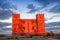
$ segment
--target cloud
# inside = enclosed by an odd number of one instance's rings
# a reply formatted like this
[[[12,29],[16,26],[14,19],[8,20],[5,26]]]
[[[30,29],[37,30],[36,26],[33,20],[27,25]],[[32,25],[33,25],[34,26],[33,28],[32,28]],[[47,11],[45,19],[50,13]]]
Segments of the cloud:
[[[33,4],[30,4],[26,7],[31,10],[28,10],[30,11],[26,13],[36,13],[34,12],[39,11],[40,8],[36,8]]]
[[[12,28],[4,28],[1,30],[8,31],[12,31]]]
[[[60,4],[57,5],[51,9],[50,10],[49,12],[59,13],[60,15]]]
[[[49,22],[51,23],[46,23],[45,28],[46,26],[46,31],[48,32],[53,31],[55,33],[60,33],[60,22]]]
[[[49,31],[47,32],[55,30],[56,31],[60,30],[60,22],[53,22],[49,23],[46,23],[45,28],[46,26],[46,31]]]
[[[11,25],[11,23],[4,22],[0,22],[0,28],[3,27]]]
[[[46,27],[49,27],[60,26],[60,22],[53,22],[49,23],[46,23]]]
[[[15,5],[11,2],[7,0],[3,1],[5,0],[0,0],[0,8],[7,9],[12,8],[16,9],[17,6]]]
[[[10,9],[18,10],[17,9],[16,5],[13,5],[13,3],[7,0],[3,1],[5,0],[0,0],[0,20],[8,19],[8,18],[12,16],[10,15],[14,12]]]
[[[49,20],[51,20],[55,17],[60,17],[60,15],[55,15],[49,18]]]
[[[27,8],[31,10],[27,13],[33,13],[39,9],[36,10],[34,5],[32,4],[28,4]]]
[[[55,28],[50,28],[46,29],[51,31],[54,30],[60,30],[60,27],[53,27]]]
[[[12,31],[2,31],[4,32],[0,32],[0,35],[11,36],[12,36]]]
[[[60,14],[60,0],[35,0],[36,3],[38,3],[39,5],[42,6],[42,9],[45,9],[45,11],[48,11],[48,12],[59,13]],[[55,5],[55,6],[54,6]],[[52,6],[53,6],[53,7]],[[52,7],[52,8],[51,7]]]
[[[3,27],[9,26],[12,24],[10,23],[4,22],[0,22],[0,32],[2,32],[6,29],[8,29]],[[8,30],[10,30],[9,28]]]
[[[16,12],[13,10],[18,10],[16,5],[14,4],[12,4],[14,3],[9,0],[0,0],[0,20],[4,21],[5,20],[7,20],[11,17],[12,13]],[[6,22],[2,22],[0,21],[0,34],[11,34],[11,32],[12,28],[6,28],[7,26],[11,26],[11,23]],[[11,20],[10,19],[10,21],[11,21]]]
[[[12,31],[12,28],[2,28],[1,27],[0,32]]]
[[[11,26],[11,23],[7,23],[7,22],[0,22],[0,34],[9,34],[9,33],[12,33],[10,32],[12,30],[12,28],[6,28],[6,26]],[[9,32],[9,33],[8,32]]]
[[[35,9],[35,6],[32,4],[30,4],[26,7],[29,9]]]
[[[34,12],[39,11],[39,8],[35,9],[31,9],[28,13],[36,13]]]
[[[42,4],[43,6],[47,6],[45,5],[49,4],[48,0],[34,0],[40,4]]]
[[[48,18],[45,17],[45,21],[48,21]]]
[[[9,10],[0,10],[0,20],[9,19],[10,16],[11,18],[11,15],[13,12]]]
[[[47,6],[48,4],[56,2],[59,3],[60,1],[60,0],[35,0],[36,2],[43,5],[43,6]]]

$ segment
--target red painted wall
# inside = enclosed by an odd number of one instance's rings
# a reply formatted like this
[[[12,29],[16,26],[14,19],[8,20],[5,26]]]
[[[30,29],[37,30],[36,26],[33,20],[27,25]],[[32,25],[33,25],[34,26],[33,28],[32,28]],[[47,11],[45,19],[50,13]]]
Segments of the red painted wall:
[[[20,19],[20,15],[18,14],[12,14],[12,34],[15,35],[13,34],[17,35],[24,34],[36,35],[34,34],[40,35],[44,35],[45,33],[45,29],[44,18],[44,14],[38,14],[36,15],[36,19]]]

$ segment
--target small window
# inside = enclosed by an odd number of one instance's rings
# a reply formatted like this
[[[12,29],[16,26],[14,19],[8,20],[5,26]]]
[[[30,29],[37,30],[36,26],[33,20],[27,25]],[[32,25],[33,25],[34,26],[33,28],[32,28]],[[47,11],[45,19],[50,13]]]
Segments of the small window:
[[[23,30],[25,30],[25,27],[22,27]]]
[[[32,27],[32,30],[34,30],[34,27]]]
[[[40,18],[42,18],[41,16]]]

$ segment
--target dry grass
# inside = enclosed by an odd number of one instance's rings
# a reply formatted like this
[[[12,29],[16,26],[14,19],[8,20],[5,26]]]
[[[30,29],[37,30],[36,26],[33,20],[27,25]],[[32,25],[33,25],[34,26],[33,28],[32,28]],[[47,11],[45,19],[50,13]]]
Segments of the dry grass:
[[[33,36],[32,38],[20,37],[0,37],[0,40],[60,40],[60,39],[56,39],[47,37],[37,36]]]

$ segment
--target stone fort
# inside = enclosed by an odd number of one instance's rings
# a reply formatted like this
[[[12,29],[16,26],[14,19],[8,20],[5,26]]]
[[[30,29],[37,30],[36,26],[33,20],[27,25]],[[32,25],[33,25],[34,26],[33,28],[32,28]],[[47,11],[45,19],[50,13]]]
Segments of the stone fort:
[[[45,25],[44,18],[44,14],[36,14],[36,19],[20,19],[20,14],[12,14],[12,34],[15,35],[17,35],[27,34],[32,35],[44,35],[45,33]]]

